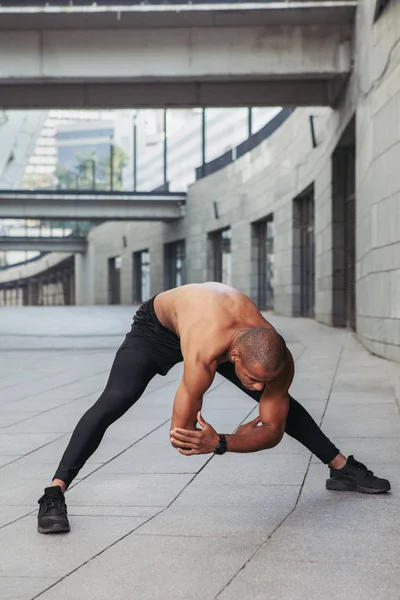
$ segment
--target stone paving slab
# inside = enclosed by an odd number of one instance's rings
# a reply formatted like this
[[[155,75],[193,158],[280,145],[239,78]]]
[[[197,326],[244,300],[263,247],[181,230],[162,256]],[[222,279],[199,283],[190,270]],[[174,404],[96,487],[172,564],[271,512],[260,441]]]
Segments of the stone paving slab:
[[[17,521],[8,527],[0,528],[0,553],[1,575],[36,577],[62,577],[78,567],[98,553],[132,531],[147,519],[144,517],[131,517],[121,518],[108,515],[104,517],[83,516],[74,518],[74,539],[79,539],[79,543],[70,543],[68,536],[63,535],[57,536],[32,535],[36,525],[36,515],[30,515]]]
[[[385,600],[398,598],[400,573],[400,568],[386,565],[337,564],[333,559],[329,564],[297,563],[293,562],[287,563],[270,560],[263,560],[264,554],[259,561],[252,561],[251,565],[244,570],[227,589],[218,596],[218,600],[242,600],[247,597],[253,600],[264,600],[268,597],[289,600],[319,600],[324,599],[345,600],[355,600],[361,598],[365,600]]]
[[[217,595],[226,582],[230,580],[257,548],[257,542],[238,539],[235,544],[231,538],[226,539],[189,536],[178,537],[160,536],[136,536],[132,535],[125,538],[98,557],[59,583],[56,588],[45,593],[40,598],[44,600],[54,600],[56,594],[66,600],[76,600],[77,589],[84,600],[125,600],[132,597],[144,600],[166,599],[187,600],[211,600]]]
[[[196,600],[279,598],[286,600],[352,600],[360,598],[394,599],[399,596],[400,565],[399,502],[400,422],[395,392],[399,390],[400,367],[368,354],[347,331],[326,328],[310,320],[270,317],[288,341],[295,357],[297,372],[291,391],[344,452],[349,453],[392,482],[393,492],[379,497],[329,492],[324,488],[328,470],[300,444],[286,435],[275,449],[252,454],[229,454],[223,457],[182,457],[168,443],[172,403],[183,365],[177,365],[164,377],[157,377],[149,384],[142,399],[108,430],[98,450],[91,457],[67,493],[72,532],[65,536],[40,536],[36,531],[36,502],[52,475],[78,419],[93,403],[104,388],[115,352],[131,324],[134,307],[30,307],[5,309],[0,331],[0,594],[1,600],[74,599]],[[220,431],[229,432],[257,415],[257,404],[218,374],[204,401],[203,416]]]
[[[15,600],[30,600],[42,591],[57,582],[58,578],[40,577],[5,577],[0,574],[0,597]]]

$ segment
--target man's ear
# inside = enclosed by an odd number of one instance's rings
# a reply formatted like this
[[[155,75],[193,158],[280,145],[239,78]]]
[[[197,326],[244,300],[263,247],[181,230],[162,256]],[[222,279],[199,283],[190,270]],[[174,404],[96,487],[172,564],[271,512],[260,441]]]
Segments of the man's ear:
[[[229,358],[231,362],[236,363],[240,358],[239,354],[237,350],[238,349],[233,349],[230,354]]]

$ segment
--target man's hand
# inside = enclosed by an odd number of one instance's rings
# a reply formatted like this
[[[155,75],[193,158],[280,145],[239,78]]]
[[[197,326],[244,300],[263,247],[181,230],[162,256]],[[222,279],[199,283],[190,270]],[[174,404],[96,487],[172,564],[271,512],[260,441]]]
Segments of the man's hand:
[[[172,445],[177,448],[180,453],[188,456],[202,454],[206,454],[214,452],[219,442],[219,435],[212,426],[203,419],[200,410],[197,414],[197,421],[201,428],[201,430],[189,430],[178,428],[174,428],[170,433]]]

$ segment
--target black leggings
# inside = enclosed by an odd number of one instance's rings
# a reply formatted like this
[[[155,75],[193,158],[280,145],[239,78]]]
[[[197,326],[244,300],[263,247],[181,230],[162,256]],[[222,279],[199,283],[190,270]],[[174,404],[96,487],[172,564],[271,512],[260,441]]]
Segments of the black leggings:
[[[54,477],[64,481],[68,487],[85,463],[98,447],[108,427],[125,413],[140,397],[153,377],[157,374],[165,375],[174,364],[183,360],[180,348],[179,339],[159,322],[155,314],[152,300],[143,305],[135,316],[131,331],[118,351],[114,360],[106,387],[98,400],[81,418],[74,431]],[[327,438],[306,410],[291,396],[285,432],[305,446],[324,463],[328,465],[339,452],[332,442]],[[253,392],[245,389],[237,377],[232,363],[223,363],[218,368],[218,372],[255,400],[259,401],[262,392]]]

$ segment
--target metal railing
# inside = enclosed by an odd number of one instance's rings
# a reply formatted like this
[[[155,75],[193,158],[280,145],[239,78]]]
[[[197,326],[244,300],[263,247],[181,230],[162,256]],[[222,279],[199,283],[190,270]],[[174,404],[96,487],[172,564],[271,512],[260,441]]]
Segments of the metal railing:
[[[291,115],[294,109],[292,108],[284,108],[263,127],[249,137],[243,142],[237,146],[229,150],[215,159],[196,168],[196,180],[203,178],[225,167],[249,151],[253,149],[266,139],[279,128],[282,123]]]

